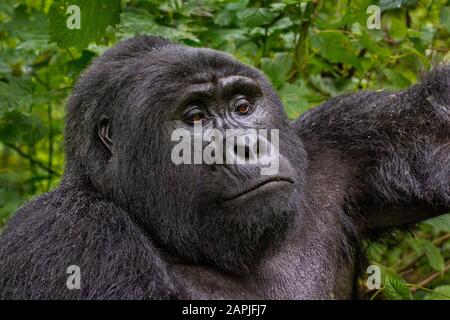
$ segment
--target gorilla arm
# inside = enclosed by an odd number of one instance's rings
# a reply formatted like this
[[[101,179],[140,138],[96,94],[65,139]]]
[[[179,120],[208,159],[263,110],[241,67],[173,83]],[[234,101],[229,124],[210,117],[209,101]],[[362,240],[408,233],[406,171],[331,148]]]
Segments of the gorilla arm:
[[[337,155],[334,162],[335,168],[327,168],[326,172],[335,172],[328,178],[331,180],[345,172],[345,210],[353,209],[362,216],[368,228],[380,228],[412,223],[441,214],[450,212],[450,66],[441,66],[426,74],[420,83],[398,92],[381,91],[375,92],[361,92],[339,96],[306,113],[294,122],[294,126],[305,144],[310,162],[319,161],[325,157],[319,154]],[[329,181],[330,186],[335,181]]]

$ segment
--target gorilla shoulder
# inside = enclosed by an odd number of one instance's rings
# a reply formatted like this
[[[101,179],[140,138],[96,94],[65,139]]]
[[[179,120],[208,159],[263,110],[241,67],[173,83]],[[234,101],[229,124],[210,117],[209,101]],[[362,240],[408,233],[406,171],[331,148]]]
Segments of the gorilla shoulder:
[[[0,238],[0,299],[155,299],[179,297],[183,295],[184,289],[166,272],[166,266],[154,246],[125,212],[109,201],[99,198],[97,194],[84,187],[79,189],[62,185],[55,190],[30,201],[14,214]],[[69,289],[72,272],[69,266],[76,266],[80,272],[80,289]],[[126,277],[121,273],[126,272]]]

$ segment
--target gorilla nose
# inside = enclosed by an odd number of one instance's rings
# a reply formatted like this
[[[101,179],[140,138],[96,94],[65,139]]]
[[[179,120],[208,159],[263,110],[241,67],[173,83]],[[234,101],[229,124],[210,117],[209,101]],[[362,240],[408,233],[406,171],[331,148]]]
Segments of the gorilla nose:
[[[267,149],[268,141],[255,133],[246,133],[244,134],[235,134],[226,137],[226,145],[227,163],[230,163],[230,157],[235,164],[256,164],[260,159],[266,155]]]

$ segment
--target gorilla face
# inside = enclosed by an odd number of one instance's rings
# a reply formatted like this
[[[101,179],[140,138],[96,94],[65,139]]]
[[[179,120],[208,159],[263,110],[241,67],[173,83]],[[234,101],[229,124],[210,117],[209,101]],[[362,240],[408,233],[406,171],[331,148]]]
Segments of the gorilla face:
[[[223,271],[238,274],[249,272],[258,262],[262,256],[277,248],[285,236],[295,216],[299,216],[304,176],[305,153],[301,142],[292,129],[279,99],[269,83],[258,71],[243,65],[222,53],[206,49],[197,49],[171,44],[166,44],[160,48],[140,54],[117,65],[113,79],[118,93],[110,110],[99,115],[98,136],[102,143],[103,151],[110,152],[101,177],[92,180],[114,199],[118,199],[159,245],[170,254],[194,263],[213,265]],[[269,176],[261,175],[261,164],[175,164],[170,157],[175,144],[171,137],[174,130],[183,129],[193,136],[199,123],[205,132],[214,128],[226,136],[229,129],[279,129],[279,172]],[[251,144],[262,145],[262,141],[244,140],[244,158],[251,157]],[[224,152],[236,152],[237,142],[229,146]],[[107,182],[106,176],[114,176]]]

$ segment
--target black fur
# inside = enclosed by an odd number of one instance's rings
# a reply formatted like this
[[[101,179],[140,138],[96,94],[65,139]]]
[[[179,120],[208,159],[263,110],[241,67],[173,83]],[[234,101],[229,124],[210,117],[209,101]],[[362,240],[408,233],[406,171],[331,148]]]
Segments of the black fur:
[[[371,230],[414,222],[450,210],[450,67],[439,67],[429,74],[418,84],[402,92],[363,92],[337,97],[314,109],[292,123],[288,121],[279,98],[263,74],[213,50],[191,48],[171,43],[163,38],[143,36],[120,43],[95,61],[79,80],[68,102],[66,130],[66,170],[61,184],[56,190],[32,200],[15,213],[0,238],[0,297],[10,299],[70,298],[74,299],[287,298],[351,298],[358,257],[358,241]],[[202,165],[176,165],[171,162],[171,131],[182,124],[178,116],[186,89],[193,84],[210,83],[219,88],[211,100],[212,109],[223,110],[219,79],[238,75],[254,79],[260,92],[254,96],[255,111],[245,117],[223,118],[214,122],[215,127],[280,128],[281,171],[293,180],[293,185],[238,202],[225,202],[226,195],[246,188],[246,183],[255,177],[257,168],[244,166],[230,168]],[[81,271],[81,289],[68,290],[66,269],[71,265],[78,265]],[[98,136],[104,124],[108,122],[108,133],[113,143],[109,148]]]

